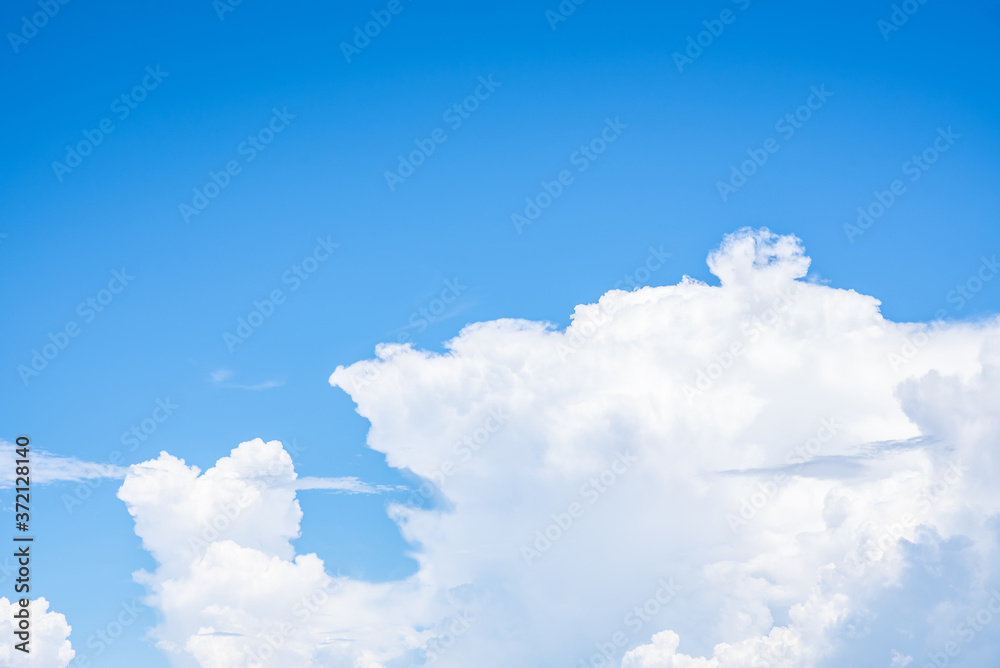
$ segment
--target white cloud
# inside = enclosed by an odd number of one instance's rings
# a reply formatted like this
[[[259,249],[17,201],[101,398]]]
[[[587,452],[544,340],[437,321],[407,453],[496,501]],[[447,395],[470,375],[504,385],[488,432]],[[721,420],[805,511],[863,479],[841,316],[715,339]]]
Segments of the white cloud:
[[[266,443],[259,439],[242,444],[204,473],[165,452],[152,461],[133,466],[118,494],[134,517],[143,545],[160,563],[155,573],[138,572],[135,579],[149,586],[151,594],[148,602],[163,611],[165,621],[152,632],[158,643],[180,665],[242,668],[250,658],[268,658],[267,665],[324,666],[351,654],[359,636],[377,647],[391,622],[391,616],[380,613],[388,586],[371,586],[328,576],[316,555],[296,555],[290,542],[298,536],[302,513],[296,498],[296,489],[324,489],[370,493],[379,489],[355,479],[297,478],[289,455],[276,440]],[[378,632],[354,628],[361,623]],[[415,634],[402,625],[398,632]]]
[[[224,385],[228,388],[241,389],[251,391],[257,391],[284,386],[285,381],[281,380],[271,380],[253,384],[237,384],[233,383]]]
[[[233,389],[241,389],[251,391],[258,391],[285,386],[285,380],[270,380],[257,383],[247,384],[225,382],[234,377],[234,372],[227,369],[219,369],[210,374],[212,382],[221,387]]]
[[[911,656],[904,655],[895,650],[892,651],[891,668],[904,668],[914,660]]]
[[[121,490],[144,544],[162,565],[155,574],[142,574],[164,619],[155,635],[180,665],[236,666],[239,654],[274,639],[273,666],[408,666],[425,652],[436,666],[622,665],[628,668],[775,666],[821,666],[878,614],[879,594],[899,586],[914,547],[931,549],[954,537],[968,545],[966,586],[934,615],[927,643],[943,642],[977,587],[996,580],[1000,461],[993,452],[1000,433],[1000,323],[927,325],[886,321],[875,298],[802,280],[810,263],[797,239],[744,230],[727,238],[708,263],[722,285],[715,288],[686,277],[677,285],[607,293],[595,304],[577,306],[567,331],[519,319],[468,325],[441,356],[400,345],[378,346],[375,359],[335,370],[330,382],[348,392],[371,425],[367,442],[394,466],[439,482],[439,502],[434,508],[392,505],[388,512],[415,546],[420,572],[405,581],[375,584],[330,577],[317,556],[293,554],[300,519],[291,460],[278,443],[247,442],[204,474],[167,455],[133,468]],[[200,549],[189,542],[219,510],[246,502],[221,536]],[[664,604],[656,596],[665,577],[678,583],[680,592]],[[319,590],[323,601],[306,614],[295,605]],[[490,429],[490,416],[503,415],[502,428]]]
[[[14,615],[22,610],[17,600],[12,602],[5,597],[0,597],[0,667],[7,668],[31,667],[44,668],[65,668],[75,656],[69,638],[71,629],[64,615],[49,610],[49,603],[44,597],[30,602],[28,609],[30,617],[30,640],[27,646],[28,654],[15,648],[15,643],[21,643],[22,639],[15,637]]]
[[[105,478],[124,478],[127,469],[123,467],[84,461],[73,457],[54,454],[31,446],[29,451],[31,484],[42,484],[68,481],[77,482],[85,480]],[[19,457],[16,452],[17,446],[0,439],[0,487],[15,487],[16,469],[16,461]]]
[[[293,487],[298,490],[317,490],[340,491],[350,493],[363,493],[370,494],[391,491],[397,488],[390,486],[375,486],[360,480],[355,477],[323,478],[319,477],[303,477],[296,480]]]
[[[220,369],[211,373],[211,380],[216,383],[224,382],[230,378],[234,375],[233,371],[226,369]]]

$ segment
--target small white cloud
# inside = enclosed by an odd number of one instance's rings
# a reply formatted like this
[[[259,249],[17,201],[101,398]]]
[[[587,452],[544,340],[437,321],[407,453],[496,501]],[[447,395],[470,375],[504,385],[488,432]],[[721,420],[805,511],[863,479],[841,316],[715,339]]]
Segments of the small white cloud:
[[[257,391],[284,386],[286,381],[280,380],[272,380],[254,384],[236,384],[234,383],[225,385],[225,387],[253,391]]]
[[[226,369],[221,369],[211,373],[211,380],[216,383],[224,382],[233,376],[233,371]]]
[[[226,382],[236,375],[230,370],[222,369],[212,373],[211,378],[213,382],[221,387],[232,389],[239,389],[251,391],[259,391],[284,386],[285,380],[271,380],[258,383],[248,384]]]
[[[899,653],[895,648],[892,652],[891,668],[904,668],[913,661],[913,657]]]

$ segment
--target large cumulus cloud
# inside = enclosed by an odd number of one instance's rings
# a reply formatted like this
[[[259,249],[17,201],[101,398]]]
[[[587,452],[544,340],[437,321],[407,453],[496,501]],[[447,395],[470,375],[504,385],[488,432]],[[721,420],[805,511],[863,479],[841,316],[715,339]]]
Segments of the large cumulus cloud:
[[[375,358],[335,370],[330,382],[348,392],[371,425],[367,444],[425,481],[409,502],[387,508],[413,546],[420,571],[404,581],[379,585],[332,577],[316,555],[295,555],[290,545],[300,521],[290,460],[277,443],[248,442],[203,475],[167,455],[132,469],[120,493],[136,520],[138,534],[162,566],[145,578],[165,619],[156,636],[180,665],[238,666],[272,639],[267,666],[595,666],[712,668],[827,665],[863,636],[873,652],[871,665],[904,665],[953,641],[965,610],[986,604],[997,579],[997,416],[1000,331],[998,323],[895,323],[882,318],[876,298],[811,282],[808,259],[797,238],[745,229],[726,238],[708,260],[719,287],[686,278],[676,285],[606,293],[597,303],[577,306],[568,329],[516,319],[468,325],[441,356],[402,345],[380,345]],[[928,571],[941,553],[959,554],[946,568],[963,572],[945,595],[927,594],[908,634],[878,638],[863,632],[900,605],[890,594],[911,584],[916,563]],[[210,518],[201,509],[247,504],[221,533],[200,546],[190,540]],[[981,633],[961,647],[968,657],[988,644]]]

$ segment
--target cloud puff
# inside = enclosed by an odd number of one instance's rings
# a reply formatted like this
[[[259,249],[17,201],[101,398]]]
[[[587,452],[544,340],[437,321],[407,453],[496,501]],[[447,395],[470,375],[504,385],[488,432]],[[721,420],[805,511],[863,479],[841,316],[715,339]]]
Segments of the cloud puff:
[[[156,634],[181,665],[227,666],[272,639],[275,666],[618,666],[634,668],[828,665],[850,647],[871,647],[885,666],[897,655],[935,653],[956,635],[957,625],[997,582],[998,438],[1000,323],[895,323],[882,318],[876,298],[807,281],[808,259],[796,237],[742,229],[708,257],[718,288],[686,277],[677,285],[608,292],[595,304],[576,306],[569,328],[512,319],[469,325],[439,355],[403,345],[379,345],[375,358],[335,370],[330,382],[348,392],[370,424],[368,445],[425,481],[410,500],[387,509],[413,547],[420,571],[402,582],[374,584],[331,577],[315,555],[293,555],[300,516],[290,460],[278,444],[246,443],[203,475],[166,455],[133,469],[119,493],[136,519],[137,532],[162,566],[146,579],[165,620]],[[252,502],[203,553],[185,547],[209,518],[203,510],[236,503],[246,494]],[[948,590],[902,607],[898,592],[915,576],[950,579]],[[871,626],[922,606],[927,610],[909,621],[909,634],[877,639]],[[318,591],[324,592],[307,614],[294,606]],[[989,642],[980,633],[968,656]]]
[[[15,640],[14,614],[21,609],[16,600],[12,602],[4,597],[0,597],[0,666],[12,668],[26,666],[41,668],[65,668],[77,653],[72,649],[69,637],[71,629],[64,615],[49,610],[49,602],[44,598],[32,600],[29,606],[31,625],[31,637],[27,653],[17,650],[14,645],[19,639]]]
[[[221,668],[253,665],[326,666],[351,654],[342,647],[358,643],[354,634],[366,639],[374,634],[354,628],[358,623],[379,629],[371,644],[377,646],[391,616],[374,618],[387,587],[372,587],[329,576],[316,555],[295,555],[291,541],[298,536],[302,513],[296,498],[296,489],[325,489],[370,493],[379,490],[356,479],[298,479],[289,456],[278,441],[255,440],[241,444],[205,473],[164,452],[155,460],[132,466],[118,494],[135,520],[136,532],[159,565],[154,573],[139,571],[135,578],[151,589],[147,602],[162,611],[164,622],[152,631],[159,647],[169,653],[178,664]]]

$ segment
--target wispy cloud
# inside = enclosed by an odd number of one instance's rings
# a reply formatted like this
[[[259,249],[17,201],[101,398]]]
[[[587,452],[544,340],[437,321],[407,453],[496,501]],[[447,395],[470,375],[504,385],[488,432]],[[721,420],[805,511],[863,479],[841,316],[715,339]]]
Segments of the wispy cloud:
[[[235,375],[233,371],[226,369],[220,369],[211,373],[210,377],[213,383],[221,387],[232,389],[239,389],[251,391],[257,391],[284,386],[285,380],[271,380],[253,384],[231,383],[226,382]]]
[[[211,380],[216,383],[220,383],[226,381],[234,375],[232,371],[227,369],[221,369],[215,371],[211,373]]]
[[[339,491],[349,493],[374,494],[396,490],[401,488],[395,486],[377,485],[372,485],[352,476],[350,477],[326,478],[322,477],[303,477],[295,480],[294,485],[295,490],[322,490]]]
[[[226,384],[224,387],[236,389],[240,389],[252,391],[258,391],[283,386],[286,382],[282,380],[273,380],[255,384]]]
[[[67,481],[74,482],[85,480],[104,478],[124,479],[128,469],[124,467],[85,461],[72,457],[63,456],[32,448],[30,452],[31,468],[30,480],[35,484],[42,484]],[[15,451],[16,445],[0,440],[0,488],[14,487],[15,481],[15,461],[18,457]]]

